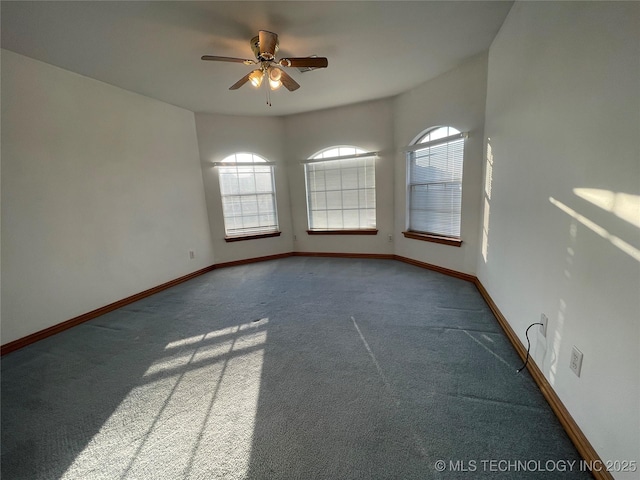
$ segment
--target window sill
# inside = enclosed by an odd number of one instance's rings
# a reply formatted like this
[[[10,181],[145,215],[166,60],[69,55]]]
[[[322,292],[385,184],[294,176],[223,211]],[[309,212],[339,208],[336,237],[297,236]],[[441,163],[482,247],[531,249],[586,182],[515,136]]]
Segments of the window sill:
[[[273,232],[238,236],[225,237],[225,242],[235,242],[240,241],[257,239],[275,237],[280,236],[282,232],[278,231],[277,232]]]
[[[341,230],[307,230],[307,235],[377,235],[378,231],[377,229],[343,229],[345,230],[339,229]]]
[[[459,238],[442,236],[432,234],[415,232],[409,231],[404,231],[403,234],[405,238],[407,238],[424,241],[436,243],[453,246],[460,247],[463,241]]]

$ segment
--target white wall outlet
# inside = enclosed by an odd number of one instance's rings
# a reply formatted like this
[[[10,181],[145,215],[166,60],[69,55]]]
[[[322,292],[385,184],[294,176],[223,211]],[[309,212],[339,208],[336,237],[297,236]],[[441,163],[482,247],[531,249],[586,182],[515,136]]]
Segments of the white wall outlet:
[[[583,358],[583,353],[574,346],[573,346],[571,354],[570,365],[570,369],[580,378],[581,367]]]
[[[393,241],[393,236],[394,235],[390,234],[388,236],[388,240],[391,244]]]
[[[193,250],[189,250],[189,257],[190,259],[194,259],[195,257],[195,251]]]
[[[548,320],[547,316],[543,313],[540,318],[540,324],[541,322],[540,328],[540,332],[542,336],[546,338],[547,334],[547,330]]]
[[[297,240],[297,236],[295,233],[293,236],[293,240],[296,241]]]

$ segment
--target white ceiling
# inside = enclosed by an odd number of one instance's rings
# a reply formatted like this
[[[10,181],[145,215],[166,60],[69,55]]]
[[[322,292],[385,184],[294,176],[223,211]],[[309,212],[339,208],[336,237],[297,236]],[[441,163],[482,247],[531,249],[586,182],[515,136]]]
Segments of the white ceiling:
[[[512,1],[273,1],[251,2],[237,1],[199,2],[177,1],[128,2],[82,1],[60,2],[1,1],[1,47],[195,112],[247,115],[284,115],[332,107],[396,95],[449,70],[471,56],[488,49],[512,5]],[[277,57],[318,55],[329,58],[329,68],[303,73],[291,68],[287,70],[302,87],[293,93],[282,89],[272,93],[272,107],[266,106],[265,85],[259,91],[247,84],[237,91],[227,89],[253,68],[242,64],[200,61],[203,54],[253,58],[248,42],[261,28],[279,34],[280,50]]]

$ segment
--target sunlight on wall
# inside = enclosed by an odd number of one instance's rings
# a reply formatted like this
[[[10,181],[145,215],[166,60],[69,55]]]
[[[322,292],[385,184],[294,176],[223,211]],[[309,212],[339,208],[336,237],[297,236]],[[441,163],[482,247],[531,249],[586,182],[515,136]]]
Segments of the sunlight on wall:
[[[165,349],[166,355],[156,360],[75,460],[62,478],[103,478],[107,479],[160,478],[244,478],[249,467],[267,332],[268,317],[247,323],[168,343]]]
[[[490,213],[490,204],[488,198],[485,197],[484,201],[483,218],[483,224],[482,247],[482,254],[485,264],[488,260],[488,232]]]
[[[493,170],[493,161],[494,161],[490,138],[487,138],[487,150],[485,166],[484,195],[483,224],[481,249],[484,262],[487,263],[488,259],[488,239],[490,210],[490,204],[492,188]]]
[[[576,195],[609,212],[613,213],[620,218],[639,228],[640,228],[640,195],[629,194],[600,189],[588,188],[574,188],[573,191]]]
[[[580,214],[563,203],[550,196],[549,201],[554,205],[592,231],[608,241],[622,251],[636,260],[640,262],[640,251],[636,248],[618,237],[609,233],[607,230],[586,217]]]
[[[490,144],[491,139],[488,137],[486,161],[485,178],[485,193],[487,198],[491,199],[492,186],[493,172],[493,166],[494,160],[491,143]]]
[[[556,323],[556,328],[555,326],[552,342],[552,346],[551,351],[552,357],[550,361],[549,376],[549,383],[554,387],[558,365],[558,361],[557,352],[559,352],[562,344],[562,336],[564,329],[567,303],[562,299],[560,299],[560,303],[555,323]]]

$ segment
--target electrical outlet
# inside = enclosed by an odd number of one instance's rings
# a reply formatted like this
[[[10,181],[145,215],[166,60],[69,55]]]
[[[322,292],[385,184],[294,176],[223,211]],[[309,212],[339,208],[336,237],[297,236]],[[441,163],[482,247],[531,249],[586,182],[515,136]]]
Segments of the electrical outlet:
[[[194,259],[195,257],[195,251],[193,250],[189,250],[189,257],[190,259]]]
[[[297,236],[295,233],[293,236],[293,240],[296,241],[297,240]]]
[[[583,358],[583,353],[574,346],[573,346],[571,354],[570,365],[570,369],[580,378],[581,366]]]
[[[540,332],[542,336],[546,338],[547,334],[547,330],[548,320],[547,316],[543,313],[542,315],[541,313],[540,324],[541,322],[540,328]]]
[[[390,234],[388,236],[388,242],[392,243],[393,241],[393,236],[394,235]]]

